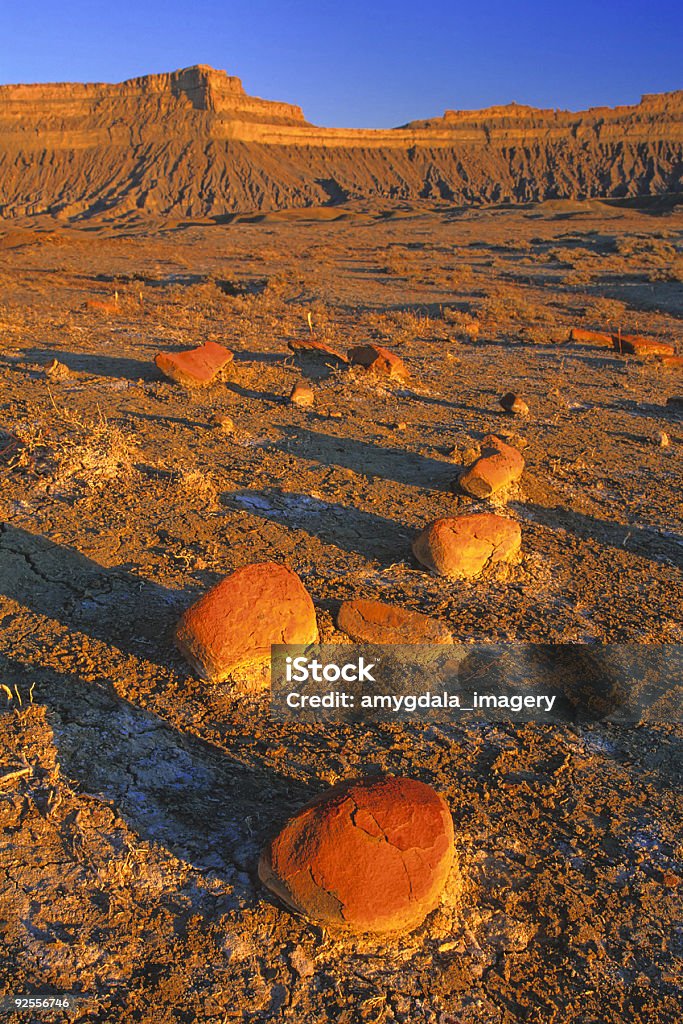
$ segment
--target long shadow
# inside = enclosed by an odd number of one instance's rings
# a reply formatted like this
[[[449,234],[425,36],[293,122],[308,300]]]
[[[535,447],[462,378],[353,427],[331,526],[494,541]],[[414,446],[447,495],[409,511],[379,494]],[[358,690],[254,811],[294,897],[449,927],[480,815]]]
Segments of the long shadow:
[[[408,554],[412,534],[410,529],[388,518],[301,494],[271,488],[257,491],[230,492],[222,496],[222,502],[228,507],[245,511],[260,518],[302,531],[340,549],[361,555],[370,560],[393,563],[400,559],[402,553]]]
[[[0,594],[42,615],[60,622],[68,628],[113,645],[125,653],[167,664],[167,645],[163,639],[169,635],[182,607],[189,603],[189,595],[173,591],[135,575],[124,565],[114,568],[105,568],[74,549],[57,544],[43,537],[5,523],[0,523]]]
[[[672,534],[668,537],[662,536],[655,531],[629,525],[608,522],[593,516],[560,507],[549,508],[535,503],[510,502],[509,507],[517,512],[520,517],[553,529],[561,529],[569,531],[579,538],[597,540],[603,544],[631,552],[660,563],[683,566],[683,535]]]
[[[179,658],[172,650],[171,629],[188,597],[142,579],[123,568],[106,569],[76,551],[7,524],[0,524],[0,678],[5,686],[18,685],[25,695],[33,686],[32,701],[46,705],[55,735],[62,772],[85,790],[111,801],[141,837],[163,842],[179,856],[190,856],[195,864],[223,868],[231,859],[251,870],[265,836],[322,786],[294,781],[264,766],[257,751],[241,745],[238,756],[228,756],[225,751],[180,729],[162,717],[118,696],[105,668],[83,680],[73,670],[75,655],[67,655],[69,668],[53,667],[54,659],[22,661],[11,645],[12,606],[2,608],[2,596],[85,636],[159,666],[162,678]],[[183,699],[173,695],[173,709]]]
[[[405,484],[424,487],[439,491],[449,491],[449,486],[454,474],[453,464],[400,449],[382,447],[373,443],[344,438],[296,427],[284,427],[284,438],[272,447],[287,454],[314,461],[326,466],[337,466],[352,470],[364,476],[376,476]]]
[[[103,686],[83,682],[78,676],[26,664],[0,651],[0,671],[4,683],[25,693],[32,687],[32,702],[46,707],[47,719],[53,732],[61,774],[79,790],[108,802],[143,841],[162,843],[170,852],[201,870],[216,870],[244,890],[246,879],[235,879],[234,866],[255,878],[258,858],[263,843],[304,803],[323,789],[325,785],[288,778],[263,764],[256,753],[240,748],[240,760],[213,744],[175,727],[162,717],[136,705]]]
[[[285,396],[275,394],[271,392],[265,392],[245,387],[234,382],[225,381],[225,388],[242,397],[270,403],[271,404],[281,405],[286,403]]]
[[[21,358],[38,363],[45,364],[55,359],[67,366],[69,370],[94,376],[102,376],[129,380],[135,382],[139,380],[152,381],[162,379],[152,360],[146,361],[125,357],[103,355],[99,353],[73,353],[58,349],[31,348],[22,351]]]

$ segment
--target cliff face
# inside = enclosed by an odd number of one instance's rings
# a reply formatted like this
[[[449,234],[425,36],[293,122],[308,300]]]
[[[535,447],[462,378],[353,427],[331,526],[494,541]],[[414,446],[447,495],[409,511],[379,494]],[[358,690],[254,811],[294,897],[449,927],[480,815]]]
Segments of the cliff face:
[[[299,106],[248,97],[239,79],[202,65],[167,74],[153,75],[118,83],[0,86],[0,216],[48,213],[77,218],[99,213],[122,214],[137,210],[180,216],[213,216],[236,211],[274,209],[373,196],[409,199],[434,197],[460,203],[642,195],[681,190],[683,155],[683,91],[646,97],[637,105],[572,113],[511,105],[470,112],[448,111],[440,118],[415,122],[390,130],[325,129],[307,123]]]

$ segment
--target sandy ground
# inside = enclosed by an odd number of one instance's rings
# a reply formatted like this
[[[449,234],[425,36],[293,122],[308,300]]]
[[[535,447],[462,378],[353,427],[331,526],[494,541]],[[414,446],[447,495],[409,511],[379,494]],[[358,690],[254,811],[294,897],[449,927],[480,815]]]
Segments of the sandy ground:
[[[253,560],[286,560],[313,594],[324,640],[341,640],[333,621],[340,601],[353,595],[378,598],[441,618],[461,640],[683,643],[681,484],[683,419],[666,398],[683,394],[682,371],[566,341],[570,326],[640,331],[681,345],[681,207],[554,203],[520,209],[353,208],[207,222],[92,224],[79,231],[50,222],[0,225],[0,726],[1,750],[3,991],[80,994],[74,1009],[39,1019],[129,1022],[327,1021],[456,1024],[668,1024],[680,1020],[680,726],[342,725],[326,727],[271,722],[267,694],[239,694],[198,682],[171,646],[172,630],[182,609],[222,575]],[[343,777],[380,770],[407,774],[435,785],[449,800],[456,827],[457,864],[441,905],[417,932],[395,939],[339,938],[290,915],[259,885],[254,868],[263,843],[306,799]],[[522,562],[476,581],[451,583],[428,575],[411,557],[410,540],[428,520],[478,506],[450,490],[466,451],[493,431],[524,448],[528,469],[506,508],[523,526]],[[287,352],[287,340],[307,337],[310,312],[316,337],[342,349],[372,339],[397,351],[412,370],[408,383],[385,383],[364,372],[303,363]],[[200,392],[162,380],[152,361],[157,350],[190,347],[211,338],[236,352],[223,380]],[[532,412],[524,421],[505,417],[496,401],[508,389],[523,395]],[[314,409],[292,407],[285,398],[301,378],[316,388]],[[229,414],[238,428],[231,436],[209,425],[214,412]],[[82,308],[87,300],[115,301],[118,312]],[[69,371],[45,374],[54,357]]]

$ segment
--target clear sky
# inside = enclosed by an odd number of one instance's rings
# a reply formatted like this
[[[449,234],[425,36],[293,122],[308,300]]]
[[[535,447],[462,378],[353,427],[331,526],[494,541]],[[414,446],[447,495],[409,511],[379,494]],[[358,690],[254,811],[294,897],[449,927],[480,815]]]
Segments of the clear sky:
[[[77,81],[115,81],[203,62],[239,76],[250,94],[301,104],[309,121],[331,126],[385,127],[440,114],[445,108],[468,109],[513,101],[540,106],[580,109],[585,106],[636,102],[642,93],[683,88],[683,0],[465,0],[226,0],[0,0],[0,82]]]

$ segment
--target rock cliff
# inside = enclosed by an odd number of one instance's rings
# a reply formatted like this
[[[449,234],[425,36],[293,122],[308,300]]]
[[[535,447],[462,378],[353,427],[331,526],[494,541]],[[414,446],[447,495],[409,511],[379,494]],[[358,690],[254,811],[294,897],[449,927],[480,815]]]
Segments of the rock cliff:
[[[383,130],[326,129],[307,123],[299,106],[247,96],[239,79],[202,65],[170,73],[146,76],[117,84],[8,85],[0,87],[0,217],[47,214],[76,219],[141,211],[162,215],[212,217],[238,211],[266,210],[340,202],[350,198],[441,199],[457,203],[518,202],[558,198],[621,197],[680,191],[683,160],[683,92],[644,96],[638,105],[573,112],[537,109],[513,104],[476,111],[445,111],[444,116]]]

